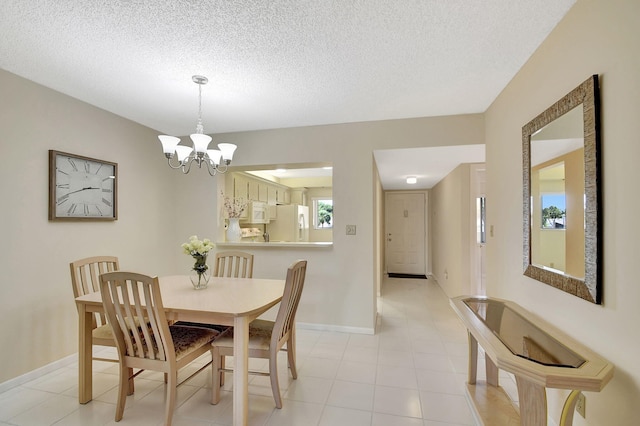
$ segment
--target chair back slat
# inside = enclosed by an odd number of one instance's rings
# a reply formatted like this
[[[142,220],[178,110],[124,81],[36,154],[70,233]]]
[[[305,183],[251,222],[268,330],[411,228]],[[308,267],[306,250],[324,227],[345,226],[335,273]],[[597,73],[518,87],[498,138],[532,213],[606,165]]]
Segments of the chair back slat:
[[[271,343],[272,347],[279,347],[279,343],[286,340],[294,325],[295,317],[300,300],[304,284],[306,274],[307,260],[298,260],[288,268],[283,296],[280,305],[275,322],[271,338]]]
[[[175,356],[173,343],[164,311],[157,277],[150,277],[140,274],[128,272],[111,272],[100,275],[101,287],[103,302],[108,321],[112,325],[118,349],[121,354],[132,357],[154,360],[166,361],[171,355]]]
[[[213,276],[218,277],[251,278],[253,274],[253,255],[251,254],[239,251],[227,251],[216,253]]]
[[[119,270],[119,262],[117,257],[113,256],[94,256],[74,261],[70,263],[70,270],[72,282],[72,287],[74,294],[74,298],[99,291],[100,287],[99,276],[104,273],[111,272]],[[106,324],[106,319],[103,313],[95,313],[92,329]]]

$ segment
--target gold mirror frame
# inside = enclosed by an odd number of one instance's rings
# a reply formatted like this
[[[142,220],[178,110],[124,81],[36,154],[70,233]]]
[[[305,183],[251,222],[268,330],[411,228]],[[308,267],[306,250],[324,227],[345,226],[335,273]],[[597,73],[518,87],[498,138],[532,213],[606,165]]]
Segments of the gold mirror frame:
[[[600,106],[598,76],[595,74],[528,123],[522,129],[523,157],[523,257],[524,275],[596,304],[602,304],[601,254],[602,240],[600,218],[601,195],[600,172]],[[585,279],[580,279],[536,266],[531,263],[531,136],[545,126],[581,104],[583,105],[584,157],[585,177]]]

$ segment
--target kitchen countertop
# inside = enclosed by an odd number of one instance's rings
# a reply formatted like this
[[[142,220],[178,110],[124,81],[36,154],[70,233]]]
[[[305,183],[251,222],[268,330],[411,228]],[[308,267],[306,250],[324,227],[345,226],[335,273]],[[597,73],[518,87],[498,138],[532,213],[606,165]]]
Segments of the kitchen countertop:
[[[246,248],[250,247],[261,248],[271,247],[286,248],[325,248],[333,246],[333,242],[287,242],[279,241],[269,242],[259,241],[251,242],[253,241],[229,242],[226,241],[214,243],[219,247],[239,247]]]

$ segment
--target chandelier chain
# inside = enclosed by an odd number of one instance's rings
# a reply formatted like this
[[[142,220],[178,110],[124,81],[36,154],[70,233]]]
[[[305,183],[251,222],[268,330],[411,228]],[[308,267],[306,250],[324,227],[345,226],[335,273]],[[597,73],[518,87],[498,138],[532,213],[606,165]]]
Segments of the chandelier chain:
[[[206,83],[201,81],[196,81],[197,85],[198,83],[199,94],[198,113],[198,117],[196,125],[196,133],[198,134],[202,134],[204,133],[204,129],[202,119],[202,85]]]

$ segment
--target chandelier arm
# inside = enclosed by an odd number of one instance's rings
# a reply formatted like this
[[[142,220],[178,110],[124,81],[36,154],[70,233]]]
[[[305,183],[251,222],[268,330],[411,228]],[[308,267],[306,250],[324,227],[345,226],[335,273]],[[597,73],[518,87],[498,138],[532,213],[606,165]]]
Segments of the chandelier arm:
[[[175,165],[173,165],[171,161],[175,156],[173,155],[169,156],[171,157],[167,156],[167,162],[169,166],[173,169],[179,169],[184,166],[183,165],[183,164],[179,162],[179,164]]]
[[[190,156],[186,158],[182,164],[181,169],[183,173],[184,174],[188,174],[190,171],[191,166],[193,162],[194,157],[191,154]]]
[[[226,173],[228,169],[228,163],[225,162],[225,160],[223,160],[219,165],[215,166],[218,173]],[[224,165],[223,163],[224,162]]]
[[[210,161],[205,161],[207,170],[210,176],[215,176],[218,172],[219,171],[218,168],[214,165],[212,165]]]

